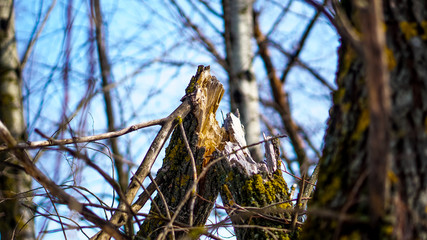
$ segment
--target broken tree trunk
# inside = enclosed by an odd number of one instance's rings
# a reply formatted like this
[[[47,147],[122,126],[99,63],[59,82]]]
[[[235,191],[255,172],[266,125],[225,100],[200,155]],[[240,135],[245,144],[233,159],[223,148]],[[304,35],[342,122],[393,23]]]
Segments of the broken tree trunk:
[[[291,206],[287,186],[281,173],[277,138],[268,138],[266,146],[267,161],[258,163],[253,160],[246,146],[245,136],[239,119],[229,114],[224,128],[220,128],[215,118],[215,114],[224,91],[220,82],[210,75],[209,67],[198,66],[197,74],[191,79],[181,106],[166,119],[173,120],[163,124],[164,131],[170,132],[169,127],[175,126],[162,166],[153,182],[157,189],[157,196],[153,199],[150,211],[143,222],[135,239],[178,239],[185,237],[197,238],[203,234],[209,235],[208,230],[204,227],[218,195],[222,190],[222,198],[235,229],[238,239],[249,239],[292,238],[296,224],[291,224]],[[130,183],[126,194],[129,205],[149,170],[162,144],[153,143],[149,152],[156,152],[146,157]],[[120,211],[116,212],[109,222],[121,227],[131,215],[126,206],[119,206]],[[91,239],[110,239],[107,233],[101,232]],[[132,207],[132,214],[136,213],[142,206],[135,203]],[[160,134],[163,141],[170,135]]]
[[[253,160],[247,148],[243,130],[239,119],[229,112],[225,121],[224,125],[226,132],[224,149],[222,153],[224,157],[221,161],[218,168],[223,183],[220,194],[224,205],[231,219],[236,235],[237,239],[288,239],[292,238],[296,235],[291,222],[291,213],[292,205],[290,201],[287,184],[283,178],[280,166],[281,165],[278,138],[267,137],[265,145],[266,158],[265,162],[258,163]]]
[[[192,110],[184,119],[178,118],[176,127],[173,133],[162,165],[157,174],[159,188],[157,196],[153,200],[150,212],[143,223],[135,239],[159,239],[169,238],[173,236],[178,239],[182,236],[189,233],[189,227],[196,226],[203,226],[209,216],[219,192],[219,186],[215,168],[205,169],[211,158],[212,153],[218,148],[222,141],[222,131],[215,118],[215,113],[224,92],[223,86],[216,78],[211,76],[208,67],[199,66],[197,73],[192,79],[186,90],[186,95],[183,100],[189,97],[192,104]]]

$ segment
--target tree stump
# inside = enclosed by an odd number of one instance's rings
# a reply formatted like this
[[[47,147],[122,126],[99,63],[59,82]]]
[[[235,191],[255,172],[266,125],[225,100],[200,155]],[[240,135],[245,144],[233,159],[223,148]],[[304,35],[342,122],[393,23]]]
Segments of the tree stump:
[[[291,213],[292,205],[290,201],[287,184],[283,178],[280,166],[281,164],[277,138],[268,137],[265,145],[266,161],[258,163],[253,160],[247,148],[243,148],[246,144],[243,129],[239,119],[229,112],[225,121],[224,126],[227,134],[224,137],[225,145],[222,153],[224,157],[220,163],[218,169],[223,182],[220,193],[224,205],[231,219],[236,235],[237,239],[289,239],[295,237],[295,231],[292,231],[291,218]]]
[[[184,119],[176,119],[177,125],[171,137],[162,166],[158,171],[157,176],[160,193],[154,198],[149,215],[143,223],[137,235],[137,239],[155,239],[161,234],[170,238],[173,234],[177,239],[189,232],[188,226],[203,226],[209,216],[219,192],[218,176],[214,168],[207,169],[206,174],[199,179],[199,176],[211,160],[211,155],[221,144],[223,132],[215,118],[215,113],[224,92],[222,84],[214,77],[210,75],[209,67],[199,66],[196,74],[191,80],[186,90],[186,96],[182,99],[191,98],[192,110]],[[198,182],[197,189],[192,189],[196,178]],[[192,151],[190,156],[186,143]],[[195,166],[191,163],[194,156]],[[175,221],[170,220],[176,214]],[[185,137],[180,129],[184,129]],[[191,191],[191,197],[187,196]],[[179,127],[181,123],[183,128]]]

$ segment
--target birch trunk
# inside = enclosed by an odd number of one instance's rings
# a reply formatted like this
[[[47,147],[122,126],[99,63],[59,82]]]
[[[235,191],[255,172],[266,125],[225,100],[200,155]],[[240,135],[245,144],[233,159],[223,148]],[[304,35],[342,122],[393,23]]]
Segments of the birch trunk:
[[[247,144],[251,144],[259,142],[261,134],[260,130],[259,111],[259,97],[257,84],[252,65],[254,56],[252,47],[253,27],[252,14],[253,0],[223,0],[223,5],[225,32],[226,58],[228,66],[229,86],[231,109],[232,113],[238,109],[240,113],[240,118],[245,128]],[[259,162],[262,161],[262,154],[260,145],[250,149],[252,155],[255,161]]]
[[[0,119],[11,132],[14,138],[23,141],[25,140],[25,126],[23,114],[20,72],[20,65],[17,54],[14,25],[14,20],[13,1],[9,0],[2,0],[0,3],[0,74]],[[0,231],[2,239],[34,239],[34,225],[32,220],[33,214],[29,208],[32,204],[31,194],[27,193],[31,188],[31,178],[18,166],[18,162],[12,154],[4,151],[0,153]],[[0,139],[0,144],[4,143]]]

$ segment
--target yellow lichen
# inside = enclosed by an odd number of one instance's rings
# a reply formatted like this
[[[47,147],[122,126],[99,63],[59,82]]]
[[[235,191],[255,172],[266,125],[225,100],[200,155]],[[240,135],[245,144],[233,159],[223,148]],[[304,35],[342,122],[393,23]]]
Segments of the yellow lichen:
[[[233,180],[233,176],[234,176],[232,171],[230,171],[227,175],[226,180],[225,178],[225,182],[229,182]]]
[[[254,175],[250,179],[246,180],[245,185],[242,190],[247,193],[248,196],[250,196],[248,202],[241,204],[248,205],[257,206],[274,203],[278,201],[283,201],[287,197],[288,191],[286,183],[281,175],[281,171],[279,170],[274,173],[272,178],[266,180],[259,174]],[[278,205],[279,208],[289,208],[291,204],[287,203]]]
[[[333,98],[335,104],[337,104],[341,103],[344,98],[346,92],[344,88],[340,88],[336,91],[335,92]]]
[[[399,179],[398,178],[395,173],[391,170],[389,170],[387,176],[388,174],[388,180],[389,178],[390,182],[394,184],[397,183]]]
[[[352,137],[353,140],[357,140],[365,130],[369,127],[370,121],[370,117],[369,112],[367,108],[363,109],[358,120],[355,131],[353,132]]]
[[[397,65],[396,60],[394,56],[393,51],[389,48],[386,47],[385,51],[386,55],[387,65],[389,71],[393,70],[396,66]]]
[[[180,177],[182,178],[178,177],[177,177],[176,181],[179,182],[180,186],[186,186],[189,180],[190,180],[190,176],[188,175],[184,175],[182,176]]]
[[[341,79],[348,74],[348,72],[350,69],[351,65],[356,58],[357,54],[356,53],[352,48],[348,47],[343,57],[339,74],[338,79],[339,80]]]
[[[191,228],[187,236],[188,237],[191,239],[199,239],[199,237],[203,234],[207,232],[205,228],[203,227],[193,227],[195,228]]]
[[[325,188],[322,191],[320,202],[322,205],[325,204],[331,200],[332,200],[338,191],[341,185],[341,179],[337,176],[335,176],[330,184]]]
[[[412,22],[403,21],[399,23],[400,29],[405,36],[406,40],[408,40],[412,38],[413,37],[417,36],[417,24],[413,22]]]
[[[427,40],[427,21],[425,20],[421,22],[421,28],[422,28],[424,32],[422,36],[421,34],[421,39],[423,40]]]
[[[181,116],[178,116],[176,119],[176,121],[179,123],[177,124],[182,124],[183,120]]]
[[[382,227],[382,229],[381,229],[383,233],[387,235],[391,235],[393,232],[393,226],[389,225]]]
[[[225,183],[222,187],[222,191],[225,193],[228,203],[229,206],[231,206],[235,204],[235,201],[234,201],[231,193],[227,185]]]
[[[348,113],[351,107],[351,103],[344,103],[340,105],[341,109],[342,112],[344,113]]]

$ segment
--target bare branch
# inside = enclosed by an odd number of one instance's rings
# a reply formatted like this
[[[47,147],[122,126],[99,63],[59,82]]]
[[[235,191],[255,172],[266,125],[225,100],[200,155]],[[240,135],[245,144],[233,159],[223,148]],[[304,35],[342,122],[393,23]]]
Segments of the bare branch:
[[[315,15],[313,17],[310,22],[307,26],[299,41],[298,46],[298,47],[292,55],[284,70],[281,78],[281,82],[284,83],[289,72],[302,50],[308,37],[308,36],[320,15],[322,11],[318,10],[317,10]],[[328,1],[329,0],[324,0],[323,3],[323,7],[325,6]]]
[[[345,38],[345,40],[349,41],[352,46],[359,53],[363,54],[361,41],[360,38],[352,26],[349,20],[345,14],[342,10],[337,1],[338,0],[331,0],[334,7],[335,13],[336,11],[336,16],[332,16],[326,9],[325,7],[319,4],[313,0],[304,0],[309,4],[317,9],[323,13],[334,26],[340,35]]]
[[[184,24],[190,27],[196,34],[207,51],[211,53],[215,59],[224,69],[228,69],[228,65],[227,65],[225,60],[224,59],[216,49],[214,44],[206,37],[198,27],[198,26],[194,24],[181,8],[175,1],[176,0],[171,0],[172,4],[176,7],[177,10],[184,20]]]
[[[315,77],[319,82],[330,90],[330,91],[334,91],[336,89],[330,83],[317,72],[307,64],[302,61],[301,59],[297,58],[295,60],[295,64],[296,64],[304,69],[305,69]],[[270,44],[277,49],[283,54],[290,58],[292,56],[291,53],[287,52],[281,45],[269,39],[268,42]]]
[[[39,28],[37,29],[38,24],[35,25],[33,32],[33,36],[29,41],[27,45],[26,49],[22,57],[21,56],[20,66],[21,72],[23,68],[24,68],[29,56],[31,53],[32,48],[37,40],[43,29],[53,9],[56,4],[57,0],[53,0],[53,1],[46,14],[45,15]],[[35,31],[35,35],[34,33]]]
[[[307,154],[304,148],[304,144],[301,138],[298,133],[298,129],[292,117],[288,100],[285,92],[284,92],[282,83],[276,74],[276,70],[273,64],[269,50],[267,46],[265,37],[261,31],[257,17],[255,11],[253,14],[254,28],[253,32],[256,39],[262,60],[263,60],[270,84],[274,100],[278,107],[279,112],[285,129],[291,141],[294,150],[297,156],[299,165],[301,166],[301,174],[307,170],[303,167],[307,162]]]
[[[17,149],[13,149],[12,152],[16,157],[23,165],[26,172],[44,187],[50,191],[50,193],[65,203],[70,209],[75,211],[81,214],[85,218],[89,221],[100,227],[104,231],[115,237],[117,239],[128,239],[123,234],[110,223],[100,218],[85,206],[72,196],[68,194],[51,180],[34,165],[28,154],[25,150]],[[16,144],[16,140],[12,136],[9,131],[4,124],[0,120],[0,137],[8,146],[13,148]]]
[[[64,139],[58,140],[50,138],[49,140],[41,141],[28,141],[24,143],[18,143],[12,147],[15,149],[30,149],[53,146],[72,144],[97,141],[100,140],[113,138],[127,134],[140,129],[152,126],[158,125],[162,125],[169,119],[168,117],[161,119],[148,121],[148,122],[136,124],[122,129],[117,131],[109,132],[101,134],[83,137],[76,137],[68,139]],[[0,151],[10,150],[13,148],[6,146],[0,146]]]

